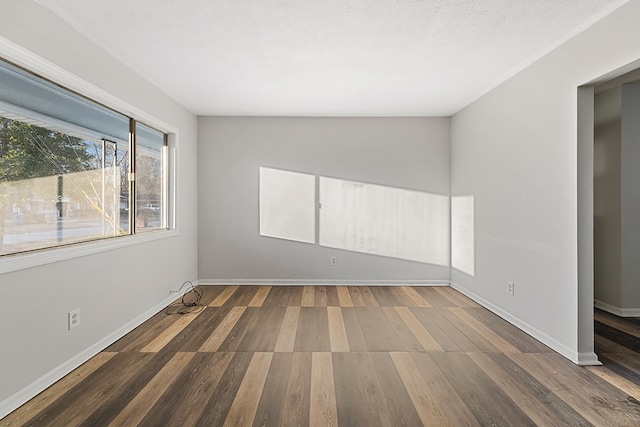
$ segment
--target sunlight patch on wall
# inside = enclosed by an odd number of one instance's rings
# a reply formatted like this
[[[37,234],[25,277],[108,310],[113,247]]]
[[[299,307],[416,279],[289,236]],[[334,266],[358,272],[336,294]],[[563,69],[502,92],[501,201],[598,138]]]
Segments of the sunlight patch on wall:
[[[465,196],[451,196],[451,266],[456,269],[468,274],[474,277],[475,271],[475,251],[474,228],[474,196],[469,195]]]
[[[316,177],[312,175],[275,169],[260,167],[260,200],[259,205],[260,229],[259,234],[264,236],[315,244],[315,195]]]
[[[319,244],[323,246],[433,264],[448,266],[450,255],[450,206],[449,197],[441,195],[338,179],[319,177],[320,196],[319,229]]]

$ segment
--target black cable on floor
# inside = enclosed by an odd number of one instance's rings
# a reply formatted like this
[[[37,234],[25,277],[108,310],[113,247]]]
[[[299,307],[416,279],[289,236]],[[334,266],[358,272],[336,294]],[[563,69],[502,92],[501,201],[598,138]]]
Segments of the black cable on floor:
[[[184,292],[181,299],[169,305],[166,310],[166,314],[180,314],[197,313],[203,310],[204,306],[200,304],[203,292],[200,286],[194,286],[191,281],[185,281],[179,289],[175,291],[169,291],[172,293],[177,293],[181,292],[185,285],[189,285]]]

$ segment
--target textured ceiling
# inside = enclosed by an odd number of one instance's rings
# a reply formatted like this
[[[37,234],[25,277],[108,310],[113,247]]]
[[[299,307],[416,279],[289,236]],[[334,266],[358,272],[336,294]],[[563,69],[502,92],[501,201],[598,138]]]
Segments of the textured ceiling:
[[[36,0],[143,76],[193,112],[200,115],[367,116],[450,116],[543,54],[621,5],[628,0],[237,0]]]

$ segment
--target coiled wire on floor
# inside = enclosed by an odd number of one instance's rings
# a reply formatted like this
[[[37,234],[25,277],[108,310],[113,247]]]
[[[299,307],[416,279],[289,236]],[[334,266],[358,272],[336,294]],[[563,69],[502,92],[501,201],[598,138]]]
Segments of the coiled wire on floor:
[[[167,315],[176,314],[181,314],[198,313],[204,309],[204,306],[200,304],[201,298],[202,300],[203,291],[199,285],[195,285],[190,281],[185,281],[177,291],[169,291],[173,293],[179,293],[187,286],[181,298],[168,306],[165,311]]]

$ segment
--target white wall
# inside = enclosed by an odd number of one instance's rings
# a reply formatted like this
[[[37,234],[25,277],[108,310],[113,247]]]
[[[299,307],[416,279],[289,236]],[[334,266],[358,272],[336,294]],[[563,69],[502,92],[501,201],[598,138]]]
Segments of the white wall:
[[[640,20],[640,2],[632,0],[545,56],[452,117],[451,174],[451,194],[473,194],[475,198],[476,266],[474,278],[452,269],[452,279],[459,288],[481,300],[495,311],[531,333],[574,361],[589,363],[595,360],[591,345],[579,342],[578,304],[586,301],[580,286],[586,287],[586,293],[593,292],[591,283],[578,284],[578,242],[578,135],[577,131],[578,87],[640,58],[640,41],[637,24]],[[515,296],[506,293],[506,280],[515,281]]]
[[[449,118],[299,118],[201,117],[199,121],[198,171],[199,177],[199,278],[206,280],[313,280],[324,281],[335,280],[366,281],[431,280],[446,281],[449,277],[449,267],[427,264],[322,247],[315,245],[259,236],[259,167],[265,167],[446,195],[449,191]],[[338,265],[330,266],[330,255],[338,256]]]
[[[18,50],[37,62],[39,57],[60,67],[178,130],[178,188],[177,235],[173,237],[0,275],[0,326],[1,359],[0,370],[0,417],[54,377],[49,375],[57,367],[68,368],[70,363],[88,356],[86,352],[124,326],[168,298],[170,289],[178,288],[184,281],[197,279],[197,233],[196,168],[197,122],[195,117],[156,88],[76,32],[48,11],[32,1],[12,0],[3,2],[0,17],[0,46],[4,46],[0,56],[9,54],[8,46],[21,45]],[[81,325],[71,331],[67,331],[67,311],[80,307],[81,311]]]

